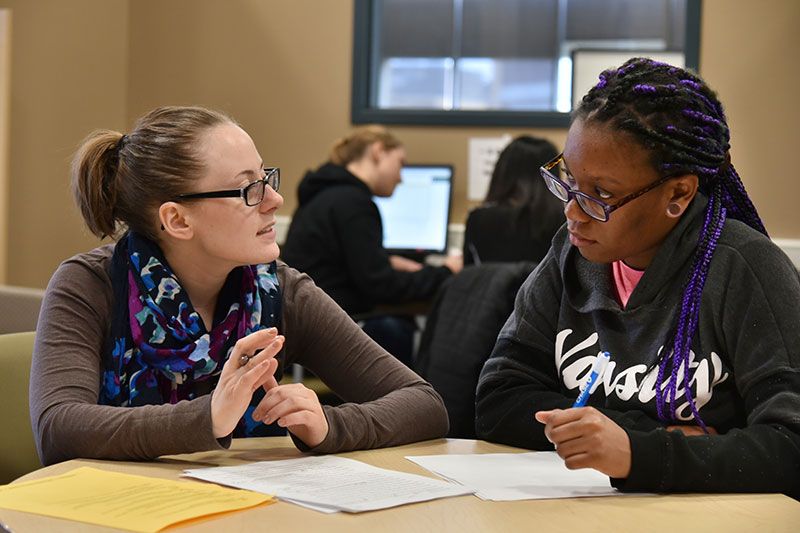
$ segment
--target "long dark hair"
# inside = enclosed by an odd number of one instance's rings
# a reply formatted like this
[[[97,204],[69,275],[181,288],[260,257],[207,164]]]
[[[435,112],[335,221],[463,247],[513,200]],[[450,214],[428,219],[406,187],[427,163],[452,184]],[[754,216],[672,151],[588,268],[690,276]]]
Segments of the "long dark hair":
[[[574,114],[574,119],[606,123],[617,130],[628,132],[650,152],[652,165],[661,174],[693,174],[699,177],[699,189],[709,200],[701,233],[685,283],[681,307],[676,311],[675,328],[665,343],[658,363],[659,369],[656,387],[658,416],[665,421],[676,421],[675,399],[678,385],[678,370],[683,367],[683,387],[696,421],[706,431],[706,426],[700,417],[689,387],[689,357],[692,338],[696,330],[699,316],[699,304],[710,263],[726,217],[738,219],[767,236],[766,230],[736,171],[730,162],[729,147],[730,133],[722,107],[716,95],[701,78],[683,69],[645,58],[633,58],[619,68],[607,70],[600,74],[600,81],[585,96]]]
[[[529,219],[534,226],[546,228],[548,233],[552,234],[550,221],[554,219],[559,221],[554,227],[558,227],[564,221],[563,204],[548,191],[539,171],[540,167],[558,155],[558,150],[549,140],[524,135],[516,138],[502,150],[495,165],[486,198],[484,202],[512,206],[518,209],[520,220]],[[533,213],[533,217],[525,217],[529,213]],[[532,227],[534,234],[539,233]],[[538,224],[539,220],[545,224]]]
[[[556,147],[547,140],[524,135],[516,138],[503,149],[499,155],[493,171],[485,202],[508,203],[519,205],[531,203],[541,193],[542,197],[553,196],[547,190],[539,173],[539,167],[551,160],[559,154]]]

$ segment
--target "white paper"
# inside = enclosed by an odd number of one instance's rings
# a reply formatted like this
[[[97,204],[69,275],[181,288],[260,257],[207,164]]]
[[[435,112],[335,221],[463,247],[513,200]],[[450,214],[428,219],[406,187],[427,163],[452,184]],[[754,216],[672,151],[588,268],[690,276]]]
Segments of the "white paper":
[[[568,470],[562,459],[554,452],[535,452],[531,453],[488,454],[465,454],[410,456],[406,458],[434,473],[476,491],[475,495],[485,500],[499,501],[620,495],[610,484],[609,477],[593,469]]]
[[[500,153],[512,140],[510,135],[506,134],[500,137],[478,137],[470,138],[468,142],[468,199],[472,201],[482,201],[486,196],[494,167]]]
[[[347,511],[352,512],[368,511],[439,498],[469,494],[474,492],[459,485],[427,477],[378,468],[355,460],[334,456],[319,456],[273,461],[264,461],[238,466],[186,470],[184,475],[228,486],[274,495],[280,499],[323,512]]]

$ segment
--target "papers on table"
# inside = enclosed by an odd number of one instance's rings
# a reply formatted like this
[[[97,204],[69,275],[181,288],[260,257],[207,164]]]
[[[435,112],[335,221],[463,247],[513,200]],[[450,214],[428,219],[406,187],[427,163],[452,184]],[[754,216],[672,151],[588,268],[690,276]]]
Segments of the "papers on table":
[[[484,500],[504,501],[515,500],[620,495],[611,485],[608,476],[592,469],[568,470],[562,459],[554,452],[536,452],[532,453],[483,454],[462,454],[419,456],[409,456],[405,458],[440,476],[475,490],[475,495]]]
[[[186,470],[184,475],[224,485],[265,493],[274,494],[280,499],[324,512],[335,512],[339,511],[356,512],[375,510],[404,504],[467,494],[474,492],[462,486],[427,477],[378,468],[355,460],[334,456],[317,456],[302,458],[259,462],[238,466]]]
[[[224,512],[243,509],[274,500],[271,496],[206,484],[160,479],[113,472],[86,467],[81,467],[64,474],[18,483],[0,486],[0,508],[22,511],[134,531],[155,532],[179,522]]]

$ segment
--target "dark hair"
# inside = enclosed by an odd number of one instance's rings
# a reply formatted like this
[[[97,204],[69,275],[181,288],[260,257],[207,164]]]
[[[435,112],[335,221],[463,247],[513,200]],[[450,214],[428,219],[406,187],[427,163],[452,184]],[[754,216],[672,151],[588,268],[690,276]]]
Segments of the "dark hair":
[[[484,202],[509,205],[518,209],[517,223],[526,220],[535,226],[531,228],[532,233],[552,236],[553,230],[564,222],[563,204],[548,191],[539,171],[540,167],[558,155],[558,150],[552,143],[544,139],[524,135],[516,138],[501,151],[493,170],[487,194]],[[525,216],[531,212],[536,216]]]
[[[540,167],[554,158],[558,155],[558,151],[552,143],[544,139],[535,138],[530,136],[519,136],[506,146],[499,155],[492,174],[485,202],[524,204],[532,202],[539,194],[553,196],[547,190],[539,171]]]
[[[348,135],[336,141],[329,155],[330,161],[336,165],[345,166],[352,162],[361,158],[364,154],[369,146],[376,142],[382,142],[385,150],[390,150],[402,146],[402,143],[385,128],[378,125],[368,125],[358,128]]]
[[[601,72],[599,83],[588,92],[574,113],[573,119],[606,123],[619,131],[627,132],[651,153],[651,162],[659,174],[695,174],[699,180],[699,190],[708,197],[704,223],[685,284],[681,307],[676,313],[676,329],[666,341],[658,362],[659,370],[656,386],[658,417],[665,421],[675,421],[675,399],[678,383],[678,370],[683,366],[683,386],[695,420],[706,431],[706,426],[699,415],[689,387],[689,351],[699,316],[699,304],[710,263],[725,220],[727,216],[743,221],[766,236],[766,230],[737,173],[730,162],[729,147],[730,133],[722,107],[716,95],[702,79],[683,69],[645,58],[633,58],[620,67]],[[666,386],[661,386],[668,372],[669,376]]]
[[[92,233],[100,237],[115,236],[121,225],[157,241],[159,223],[153,213],[162,203],[188,190],[188,183],[197,177],[204,167],[199,158],[198,144],[206,131],[218,125],[235,123],[231,118],[221,113],[200,107],[162,107],[152,111],[139,119],[130,133],[126,135],[110,130],[97,130],[86,138],[73,159],[71,177],[71,188],[85,222]]]

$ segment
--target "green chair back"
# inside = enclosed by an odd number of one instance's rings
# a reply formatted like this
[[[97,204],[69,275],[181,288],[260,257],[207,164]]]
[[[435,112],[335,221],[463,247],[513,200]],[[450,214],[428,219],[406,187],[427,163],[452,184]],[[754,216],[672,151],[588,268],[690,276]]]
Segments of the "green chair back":
[[[30,420],[28,395],[31,364],[35,332],[25,332],[0,335],[0,414],[0,472],[0,484],[5,484],[24,474],[42,467],[37,453]]]

